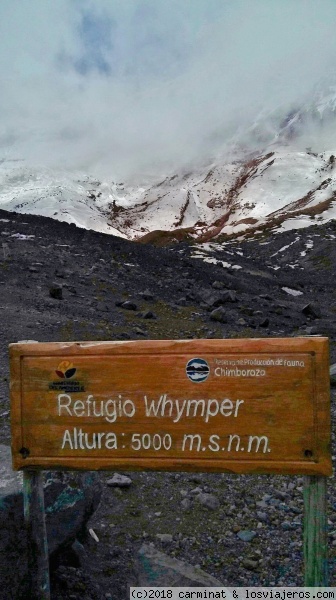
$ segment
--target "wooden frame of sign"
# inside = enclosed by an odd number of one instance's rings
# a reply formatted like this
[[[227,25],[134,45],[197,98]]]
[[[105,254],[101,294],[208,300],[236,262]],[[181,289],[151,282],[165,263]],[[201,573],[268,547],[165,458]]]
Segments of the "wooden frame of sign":
[[[107,342],[16,344],[10,345],[11,379],[11,415],[13,462],[15,470],[25,467],[88,469],[135,469],[225,471],[237,473],[292,473],[329,475],[331,471],[328,345],[325,338]]]
[[[306,585],[326,585],[326,521],[325,517],[326,477],[332,473],[331,450],[328,338],[307,338],[208,340],[44,343],[10,344],[12,456],[14,469],[25,469],[25,511],[35,549],[44,527],[42,515],[43,497],[41,480],[36,475],[36,469],[80,469],[165,470],[246,473],[305,474],[305,537]],[[38,583],[34,590],[35,598],[49,598],[45,574],[47,555],[43,549],[40,563],[32,561]]]

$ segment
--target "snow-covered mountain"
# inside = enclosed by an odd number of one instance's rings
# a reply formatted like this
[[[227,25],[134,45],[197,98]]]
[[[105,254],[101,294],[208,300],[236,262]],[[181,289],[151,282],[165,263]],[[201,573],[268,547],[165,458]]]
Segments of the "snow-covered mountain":
[[[22,213],[46,216],[82,227],[116,235],[125,236],[108,224],[109,214],[108,206],[114,190],[113,184],[109,185],[102,184],[96,180],[80,173],[75,174],[44,168],[34,168],[26,165],[24,161],[3,161],[0,165],[0,209]]]
[[[284,149],[257,156],[248,160],[223,165],[213,164],[205,169],[171,177],[129,199],[115,201],[109,222],[128,237],[139,239],[147,233],[146,239],[155,239],[154,230],[175,232],[177,236],[188,235],[200,242],[208,241],[222,234],[233,235],[252,233],[265,229],[280,229],[305,227],[318,222],[322,223],[336,217],[336,168],[334,155],[328,152],[318,155],[308,152],[290,152]]]
[[[85,174],[29,166],[25,161],[0,159],[0,209],[47,216],[83,227],[135,240],[163,243],[167,240],[189,238],[200,243],[214,240],[223,235],[239,237],[254,236],[266,229],[274,231],[305,227],[317,223],[322,224],[336,217],[336,145],[332,134],[336,128],[336,88],[329,85],[316,90],[307,103],[286,111],[278,109],[268,113],[262,112],[245,132],[239,132],[225,145],[226,151],[202,164],[181,170],[157,181],[133,187],[110,180],[98,180]],[[312,143],[302,149],[303,140]]]
[[[3,162],[0,168],[0,207],[6,210],[47,216],[82,227],[133,239],[156,240],[167,236],[181,238],[188,236],[199,242],[204,242],[222,235],[253,235],[265,229],[280,230],[305,227],[317,223],[323,223],[336,217],[336,159],[332,153],[293,152],[284,148],[227,164],[214,163],[189,173],[182,173],[171,176],[156,184],[139,188],[130,188],[124,185],[106,181],[101,182],[88,176],[44,169],[32,169],[20,163]]]

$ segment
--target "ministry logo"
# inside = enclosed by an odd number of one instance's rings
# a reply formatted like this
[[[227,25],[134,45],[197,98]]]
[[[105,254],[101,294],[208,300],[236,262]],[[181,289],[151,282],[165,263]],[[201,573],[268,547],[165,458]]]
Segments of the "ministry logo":
[[[65,360],[60,362],[55,372],[61,379],[69,379],[74,376],[76,372],[76,367],[75,369],[73,363],[70,362]]]
[[[74,375],[76,374],[77,370],[74,366],[70,361],[65,360],[60,362],[55,370],[55,372],[59,379],[58,380],[49,382],[48,386],[49,390],[67,392],[81,392],[85,391],[83,383],[77,380],[73,379]]]
[[[210,368],[206,360],[199,358],[195,358],[190,360],[189,360],[186,366],[186,373],[188,378],[193,382],[199,383],[205,381],[208,377],[210,372]]]

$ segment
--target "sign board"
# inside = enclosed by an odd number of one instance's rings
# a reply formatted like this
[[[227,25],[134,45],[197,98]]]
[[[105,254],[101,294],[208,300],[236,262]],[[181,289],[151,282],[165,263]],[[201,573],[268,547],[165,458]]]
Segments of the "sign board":
[[[327,338],[273,339],[40,343],[10,344],[12,453],[14,468],[107,469],[206,471],[222,471],[238,473],[260,473],[331,474],[330,431],[329,367]]]

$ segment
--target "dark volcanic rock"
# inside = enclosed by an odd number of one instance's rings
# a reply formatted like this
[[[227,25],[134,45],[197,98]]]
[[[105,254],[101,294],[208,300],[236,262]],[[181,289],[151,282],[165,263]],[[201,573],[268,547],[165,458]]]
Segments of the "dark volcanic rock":
[[[143,318],[146,319],[155,319],[156,317],[154,313],[152,311],[148,310],[149,311],[145,311],[142,315]]]
[[[125,301],[120,305],[122,309],[136,311],[138,308],[135,302],[129,301]]]
[[[310,303],[308,304],[302,308],[302,312],[303,314],[312,318],[316,319],[321,317],[321,311],[319,307],[315,304]]]
[[[63,298],[63,293],[62,286],[61,286],[57,284],[53,284],[49,289],[49,296],[55,299],[62,300]]]
[[[226,290],[214,291],[211,289],[208,290],[207,289],[201,290],[197,292],[197,296],[199,300],[206,305],[210,307],[217,307],[224,304],[228,302],[237,302],[237,297],[235,291],[231,290]]]
[[[99,504],[101,495],[101,486],[98,474],[89,472],[83,473],[71,473],[53,472],[45,474],[44,492],[47,533],[49,554],[53,561],[67,547],[72,545],[76,538],[85,536],[87,522]],[[27,568],[26,558],[27,554],[26,539],[23,517],[23,491],[22,474],[11,471],[11,452],[8,446],[0,445],[1,468],[0,473],[0,554],[1,558],[0,567],[0,573],[3,589],[11,590],[11,595],[3,596],[0,589],[0,598],[4,600],[8,598],[22,599],[27,597],[25,591]]]
[[[224,289],[225,287],[224,283],[220,281],[214,281],[212,285],[213,289],[220,290]]]
[[[221,323],[227,323],[227,318],[225,309],[223,307],[219,307],[215,309],[210,313],[210,319],[213,321],[217,321]]]
[[[140,292],[139,295],[140,296],[145,300],[148,301],[152,301],[154,300],[154,296],[153,295],[149,290],[145,290],[144,292]]]

